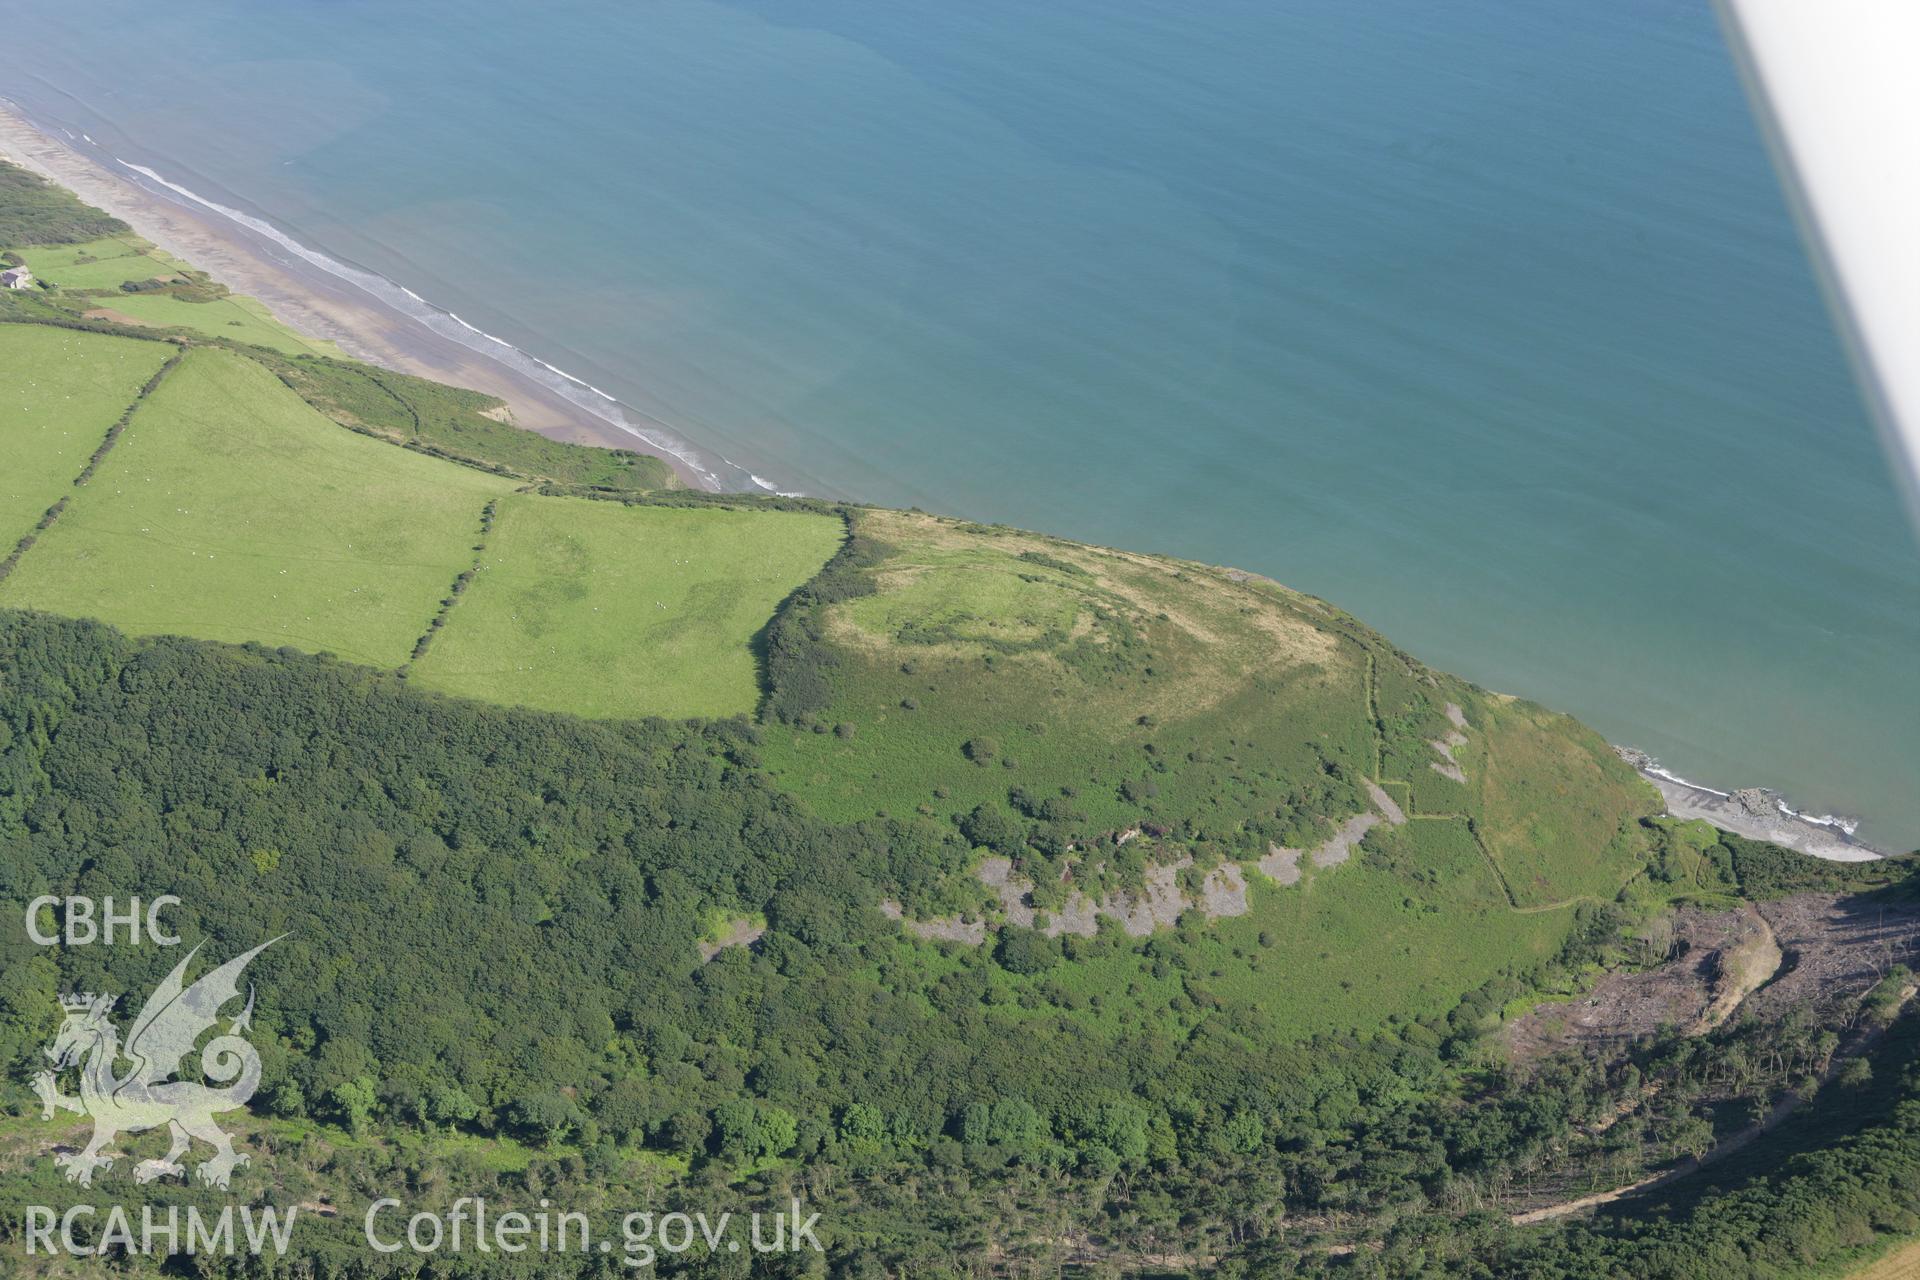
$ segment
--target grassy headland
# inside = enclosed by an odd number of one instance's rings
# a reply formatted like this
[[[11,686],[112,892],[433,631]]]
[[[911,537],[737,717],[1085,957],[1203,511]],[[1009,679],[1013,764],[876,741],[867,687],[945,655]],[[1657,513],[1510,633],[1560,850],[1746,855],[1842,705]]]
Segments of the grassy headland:
[[[333,1210],[287,1266],[304,1275],[365,1274],[353,1227],[375,1187],[404,1186],[424,1205],[480,1192],[503,1204],[806,1197],[825,1209],[835,1275],[1190,1271],[1237,1275],[1782,1275],[1912,1226],[1913,1079],[1902,1070],[1912,907],[1889,864],[1833,868],[1657,816],[1658,797],[1587,728],[1428,668],[1334,606],[1249,574],[907,512],[794,500],[666,493],[658,460],[552,442],[508,426],[490,398],[197,323],[160,330],[84,313],[112,275],[100,238],[126,235],[28,184],[15,251],[66,236],[72,282],[0,299],[0,353],[13,373],[0,445],[27,464],[0,489],[0,516],[19,530],[0,596],[0,884],[6,896],[177,894],[176,929],[224,956],[285,933],[258,962],[254,1037],[265,1063],[239,1193]],[[1521,1230],[1507,1212],[1600,1175],[1630,1180],[1710,1146],[1797,1090],[1818,1098],[1779,1160],[1721,1173],[1738,1214],[1672,1199],[1587,1227]],[[41,948],[0,933],[0,1064],[24,1076],[57,1024],[60,990],[148,991],[175,957],[137,948]],[[1808,983],[1719,970],[1675,943],[1677,922],[1766,902],[1861,923],[1805,1004],[1766,1003]],[[1659,981],[1730,1015],[1627,1031],[1606,1051],[1516,1055],[1507,1035],[1537,1003],[1596,993],[1603,978]],[[94,1195],[58,1182],[23,1091],[0,1132],[0,1198],[15,1207]],[[1825,1195],[1834,1229],[1780,1231],[1775,1212]],[[114,1181],[112,1194],[178,1204],[208,1192]],[[214,304],[160,291],[190,321]]]

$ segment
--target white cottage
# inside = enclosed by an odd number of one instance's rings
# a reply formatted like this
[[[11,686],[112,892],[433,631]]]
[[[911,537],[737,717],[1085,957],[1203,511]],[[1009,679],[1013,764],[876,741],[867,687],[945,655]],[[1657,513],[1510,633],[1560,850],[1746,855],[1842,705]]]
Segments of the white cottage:
[[[17,290],[29,288],[33,281],[33,275],[29,268],[23,265],[0,270],[0,287]]]

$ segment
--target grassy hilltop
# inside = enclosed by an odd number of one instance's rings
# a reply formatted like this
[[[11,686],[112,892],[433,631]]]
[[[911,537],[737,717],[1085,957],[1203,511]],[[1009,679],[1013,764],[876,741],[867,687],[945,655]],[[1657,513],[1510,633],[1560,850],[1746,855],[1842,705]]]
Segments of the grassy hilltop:
[[[878,896],[924,935],[976,932],[1010,917],[991,859],[1007,863],[1014,923],[1039,910],[1049,947],[1067,930],[1091,937],[1101,914],[1169,925],[1191,908],[1213,924],[1191,944],[1218,962],[1261,951],[1261,961],[1222,967],[1218,992],[1309,1034],[1446,1008],[1479,981],[1554,954],[1581,904],[1606,902],[1641,866],[1632,827],[1652,806],[1648,792],[1596,737],[1573,723],[1426,670],[1335,608],[1249,575],[927,516],[786,500],[710,499],[561,486],[398,448],[326,417],[269,358],[237,345],[147,341],[43,323],[0,326],[0,356],[35,373],[17,421],[35,461],[4,514],[23,533],[0,586],[0,605],[103,620],[133,635],[176,635],[335,654],[453,694],[594,717],[755,715],[765,723],[761,757],[775,783],[833,822],[910,816],[942,824],[981,852],[940,875],[920,867]],[[1164,979],[1131,994],[1140,965],[1085,965],[1077,982],[1089,998],[1152,1009],[1173,997]],[[1355,819],[1368,824],[1356,858],[1334,840]]]
[[[352,1232],[373,1187],[595,1205],[801,1194],[837,1214],[828,1265],[837,1276],[1079,1270],[1253,1275],[1783,1275],[1791,1270],[1694,1270],[1699,1239],[1744,1252],[1774,1205],[1910,1139],[1919,1089],[1896,1055],[1913,1039],[1896,944],[1911,909],[1887,867],[1833,868],[1657,817],[1658,796],[1578,722],[1430,669],[1337,607],[1253,574],[919,513],[808,500],[685,493],[656,459],[551,442],[501,423],[496,402],[320,351],[54,190],[0,181],[0,246],[50,281],[0,305],[0,895],[176,893],[180,930],[223,956],[286,933],[256,964],[265,1085],[244,1122],[259,1159],[241,1194],[336,1209],[285,1274],[376,1275]],[[1774,1182],[1764,1164],[1731,1219],[1677,1199],[1643,1240],[1636,1225],[1522,1232],[1505,1215],[1696,1156],[1784,1099],[1846,1090]],[[67,989],[147,991],[173,957],[133,948],[43,949],[0,935],[0,1064],[27,1075]],[[1872,923],[1821,963],[1817,1001],[1730,1017],[1766,980],[1752,923],[1757,903],[1799,896],[1801,920],[1828,910]],[[1920,1221],[1898,1187],[1890,1174],[1835,1196],[1831,1238],[1802,1234],[1741,1255],[1832,1257]],[[1579,1036],[1538,1006],[1644,978],[1716,1011]],[[0,1199],[13,1206],[79,1198],[37,1154],[47,1137],[23,1091],[0,1125]],[[111,1194],[185,1203],[206,1193],[114,1181]],[[1847,1059],[1880,1075],[1841,1084]]]
[[[454,694],[595,717],[764,715],[763,760],[776,784],[834,822],[910,815],[945,823],[990,861],[906,877],[884,897],[923,936],[971,934],[1038,910],[1042,935],[1094,934],[1104,913],[1143,936],[1195,909],[1213,925],[1191,943],[1221,969],[1217,991],[1309,1034],[1446,1008],[1479,981],[1553,955],[1579,906],[1612,898],[1642,864],[1632,833],[1651,796],[1599,740],[1569,720],[1492,696],[1423,668],[1335,608],[1250,575],[915,514],[777,500],[661,498],[541,483],[406,450],[346,429],[301,395],[317,381],[241,346],[164,342],[24,322],[0,327],[0,355],[32,368],[34,456],[47,458],[8,514],[22,528],[46,510],[0,582],[0,605],[99,619],[135,635],[178,635],[336,654]],[[1089,998],[1152,1009],[1173,997],[1164,979],[1136,992],[1138,963],[1086,965],[1076,981]],[[1353,820],[1368,824],[1362,857],[1328,844]]]

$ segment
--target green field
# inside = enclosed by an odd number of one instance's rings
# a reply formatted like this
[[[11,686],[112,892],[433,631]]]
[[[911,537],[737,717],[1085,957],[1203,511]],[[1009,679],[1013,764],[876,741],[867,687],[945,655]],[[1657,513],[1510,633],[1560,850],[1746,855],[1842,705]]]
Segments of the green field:
[[[751,712],[761,695],[751,639],[785,597],[820,569],[840,543],[844,526],[834,517],[805,513],[635,506],[593,500],[516,495],[503,501],[477,575],[412,673],[422,685],[460,694],[593,716],[723,716]]]
[[[120,291],[121,284],[171,278],[190,279],[205,289],[207,279],[182,261],[136,236],[118,235],[80,244],[27,247],[16,250],[41,281],[57,286],[62,304],[80,311],[107,311],[144,325],[185,328],[206,335],[259,345],[289,354],[341,355],[334,343],[308,339],[277,321],[263,304],[247,296],[227,294],[200,301],[158,292],[132,293]],[[73,291],[107,291],[79,297]]]
[[[162,293],[120,294],[95,300],[98,306],[152,326],[176,326],[214,337],[222,337],[262,346],[290,354],[340,354],[333,343],[311,340],[282,325],[256,300],[235,294],[208,301],[189,301]]]
[[[0,556],[6,555],[58,499],[74,494],[73,480],[141,387],[175,350],[169,344],[85,334],[44,325],[0,324],[0,448],[6,463],[0,470]]]
[[[24,248],[18,251],[38,278],[62,289],[117,289],[123,283],[172,276],[186,269],[186,264],[137,237],[129,235],[101,239],[77,245],[55,245]]]
[[[1252,576],[910,513],[857,510],[857,566],[804,613],[819,684],[813,709],[767,721],[761,750],[775,777],[830,819],[917,814],[941,824],[983,809],[1002,815],[1001,835],[974,841],[1014,857],[1047,911],[1072,887],[1094,896],[1130,890],[1168,842],[1246,868],[1252,909],[1165,938],[1183,978],[1136,948],[1073,944],[1078,960],[1037,977],[1001,978],[1015,1007],[1067,1008],[1101,1033],[1192,1028],[1197,1011],[1218,1005],[1258,1014],[1290,1038],[1445,1012],[1469,988],[1546,961],[1567,935],[1572,902],[1607,900],[1641,867],[1645,851],[1626,832],[1647,801],[1600,741],[1563,719],[1423,669],[1337,609]],[[826,513],[629,503],[509,492],[514,483],[353,435],[317,413],[258,362],[235,352],[195,350],[142,408],[95,480],[26,559],[0,601],[103,617],[135,631],[261,640],[400,666],[424,631],[431,644],[409,667],[414,684],[446,693],[598,717],[749,715],[765,693],[756,641],[782,602],[816,576],[843,541],[843,521]],[[1251,869],[1272,843],[1310,849],[1367,802],[1366,782],[1377,779],[1415,819],[1377,829],[1349,861],[1276,886]],[[984,890],[961,863],[888,885],[916,920],[985,905]],[[1464,785],[1434,771],[1431,741],[1453,730],[1447,704],[1465,707]],[[896,961],[933,985],[954,968],[946,944],[909,943]],[[329,397],[333,412],[362,422],[385,405],[377,385]],[[1120,847],[1111,834],[1130,827],[1150,834]],[[480,510],[491,497],[496,517],[482,536]]]
[[[282,644],[393,668],[406,662],[461,574],[475,568],[484,506],[523,482],[368,439],[321,415],[260,362],[233,350],[194,348],[138,411],[87,487],[71,483],[138,391],[177,346],[26,323],[0,329],[0,349],[10,367],[33,370],[0,393],[16,402],[0,517],[9,548],[62,496],[69,505],[4,582],[0,603],[107,620],[132,632]],[[595,716],[722,716],[752,712],[762,694],[754,642],[780,602],[831,557],[845,531],[838,517],[808,512],[641,506],[521,494],[504,501],[474,582],[415,671],[421,683],[450,692]],[[579,472],[573,453],[599,455],[486,420],[466,425],[486,398],[447,389],[441,398],[461,413],[419,443],[488,445],[496,432],[544,471]],[[653,459],[609,452],[593,478],[619,483],[671,475]],[[146,295],[128,299],[131,309],[235,307]],[[304,388],[324,369],[310,361],[292,371]],[[410,407],[375,386],[372,408]],[[392,376],[409,395],[432,385]],[[366,419],[333,402],[328,407],[350,422]]]
[[[471,562],[482,507],[512,482],[359,437],[324,419],[257,364],[231,351],[192,350],[143,405],[91,481],[0,587],[0,603],[105,620],[137,634],[173,633],[220,640],[285,644],[389,667],[403,662],[454,580]],[[87,342],[118,344],[121,340],[89,334]]]
[[[595,1218],[694,1197],[817,1203],[827,1256],[775,1269],[848,1278],[1005,1273],[1234,1278],[1826,1274],[1920,1222],[1920,1028],[1907,1003],[1916,889],[1897,863],[1830,864],[1673,818],[1599,736],[1568,718],[1431,669],[1340,609],[1256,575],[926,515],[802,499],[675,493],[664,462],[520,432],[496,398],[307,352],[261,312],[64,194],[0,162],[0,245],[82,242],[29,255],[56,287],[1,296],[0,528],[30,528],[0,579],[0,873],[55,900],[120,885],[174,893],[172,926],[221,950],[277,936],[247,980],[263,1086],[230,1121],[254,1157],[231,1194],[305,1212],[289,1275],[363,1270],[365,1202],[390,1185],[443,1214],[449,1201],[583,1205]],[[0,935],[0,1075],[43,1073],[61,991],[148,991],[158,970],[134,948],[39,947]],[[0,1194],[47,1207],[136,1195],[129,1212],[188,1203],[173,1186],[136,1191],[166,1136],[137,1136],[104,1191],[86,1187],[85,1123],[30,1118],[24,1091],[0,1124]],[[1681,1002],[1657,1011],[1611,979],[1713,995],[1746,970],[1765,903],[1785,960],[1766,996],[1703,1032]],[[1728,1159],[1570,1225],[1522,1229],[1506,1215],[1638,1179],[1718,1143]],[[1511,1021],[1546,1000],[1592,1033],[1562,1052]],[[1834,921],[1839,953],[1802,967],[1806,909]],[[139,311],[195,328],[154,342],[123,322]],[[153,265],[186,276],[165,294],[119,290]],[[1691,912],[1740,911],[1736,950]],[[743,1272],[719,1259],[667,1263],[688,1276]],[[156,1277],[181,1261],[127,1257],[126,1274]],[[1743,1148],[1746,1125],[1813,1101]],[[86,1269],[49,1253],[47,1280]]]

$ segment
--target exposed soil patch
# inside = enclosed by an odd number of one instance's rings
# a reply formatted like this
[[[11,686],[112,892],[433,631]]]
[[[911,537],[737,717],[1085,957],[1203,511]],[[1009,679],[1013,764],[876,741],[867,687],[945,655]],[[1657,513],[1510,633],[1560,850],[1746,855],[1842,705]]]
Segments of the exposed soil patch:
[[[727,921],[718,940],[701,940],[698,945],[703,963],[712,960],[724,948],[749,946],[764,936],[766,925],[745,918]]]
[[[1771,925],[1784,955],[1777,977],[1753,995],[1749,1007],[1759,1018],[1777,1018],[1796,1006],[1809,1005],[1819,1011],[1856,1002],[1896,964],[1914,965],[1920,957],[1920,906],[1884,903],[1864,898],[1822,894],[1805,894],[1759,905],[1759,911]]]
[[[1368,781],[1366,787],[1370,797],[1381,813],[1367,812],[1355,815],[1341,824],[1327,840],[1311,851],[1288,848],[1269,843],[1269,853],[1254,863],[1262,873],[1282,886],[1296,884],[1301,878],[1300,859],[1308,857],[1314,866],[1324,868],[1345,863],[1370,830],[1379,824],[1382,812],[1390,825],[1402,825],[1407,817],[1391,797],[1375,783]]]
[[[985,858],[976,870],[977,878],[996,895],[1005,922],[1022,927],[1040,927],[1050,938],[1068,934],[1091,937],[1097,933],[1099,916],[1114,918],[1129,936],[1145,937],[1160,929],[1173,927],[1186,910],[1197,908],[1210,919],[1243,915],[1250,909],[1246,876],[1237,864],[1225,864],[1211,869],[1202,880],[1197,893],[1191,896],[1181,884],[1182,873],[1194,865],[1190,856],[1148,867],[1140,891],[1117,891],[1095,899],[1075,888],[1062,906],[1044,914],[1032,903],[1032,884],[1016,873],[1010,860],[999,855]],[[921,921],[905,918],[901,904],[891,900],[881,903],[881,911],[918,937],[980,945],[986,940],[987,922],[954,916]]]
[[[1746,933],[1732,946],[1721,951],[1716,964],[1716,989],[1712,1000],[1696,1026],[1695,1030],[1706,1030],[1720,1025],[1728,1019],[1752,993],[1777,974],[1783,962],[1783,954],[1771,925],[1760,911],[1751,910],[1749,916],[1759,927]]]
[[[924,940],[950,941],[976,946],[985,942],[986,924],[983,919],[969,919],[957,916],[923,920],[907,919],[902,904],[892,900],[884,900],[879,908],[888,918],[899,921],[908,932]]]
[[[1455,750],[1467,744],[1468,739],[1463,731],[1467,724],[1463,711],[1457,704],[1449,702],[1445,707],[1445,712],[1454,729],[1442,738],[1433,740],[1429,744],[1436,753],[1443,757],[1442,761],[1430,762],[1430,767],[1436,772],[1456,782],[1465,783],[1466,777],[1454,755]]]
[[[108,321],[128,325],[146,327],[150,322],[126,314],[112,309],[103,307],[90,309],[83,313],[84,318]]]
[[[1263,874],[1282,886],[1288,886],[1298,882],[1302,875],[1299,864],[1303,851],[1283,847],[1270,843],[1267,855],[1259,859],[1256,865]]]
[[[1146,937],[1159,928],[1172,927],[1189,904],[1179,885],[1180,873],[1193,864],[1190,857],[1183,857],[1173,863],[1160,864],[1147,868],[1143,890],[1136,893],[1121,892],[1103,898],[1093,911],[1084,911],[1084,929],[1089,936],[1093,931],[1095,913],[1114,916],[1130,936]],[[1056,928],[1064,932],[1069,919],[1063,914],[1050,923],[1049,933]],[[1075,898],[1085,903],[1085,896],[1077,892],[1068,899],[1071,907]]]
[[[1330,867],[1345,862],[1371,829],[1379,823],[1379,817],[1371,812],[1351,817],[1336,831],[1335,835],[1312,852],[1311,858],[1315,867]]]
[[[1200,907],[1209,919],[1244,915],[1248,910],[1247,884],[1243,872],[1237,864],[1227,863],[1210,871],[1203,882],[1200,897]]]
[[[1174,927],[1183,911],[1197,905],[1210,917],[1244,914],[1248,908],[1245,881],[1238,868],[1216,867],[1204,880],[1199,903],[1191,900],[1181,886],[1181,873],[1192,866],[1192,858],[1184,856],[1174,862],[1158,864],[1145,869],[1143,887],[1137,891],[1118,891],[1095,900],[1077,889],[1071,892],[1064,906],[1050,914],[1043,930],[1051,937],[1069,933],[1093,937],[1099,915],[1116,919],[1128,936],[1145,937],[1160,929]],[[1039,914],[1029,898],[1031,886],[1012,872],[1011,864],[1000,858],[989,858],[978,871],[982,881],[995,890],[1009,923],[1032,928]]]
[[[1115,919],[1129,936],[1142,937],[1176,925],[1185,911],[1198,908],[1208,919],[1243,916],[1251,910],[1245,869],[1237,863],[1226,863],[1209,870],[1193,892],[1182,884],[1182,874],[1194,865],[1191,856],[1185,854],[1176,860],[1147,867],[1140,890],[1118,890],[1095,899],[1077,888],[1070,890],[1063,905],[1047,913],[1042,929],[1050,938],[1066,934],[1095,937],[1101,915]],[[1406,815],[1387,792],[1369,780],[1364,786],[1379,812],[1365,812],[1346,819],[1325,842],[1308,852],[1270,844],[1268,853],[1252,865],[1282,887],[1295,884],[1302,878],[1301,858],[1310,858],[1315,868],[1331,867],[1347,861],[1369,831],[1383,820],[1395,826],[1407,822]],[[1032,885],[1016,873],[1010,859],[997,855],[983,859],[974,874],[994,894],[1006,923],[1033,928],[1043,913],[1031,901]],[[881,911],[917,937],[981,945],[990,927],[985,921],[953,916],[920,921],[905,917],[902,904],[888,899],[880,904]],[[1139,836],[1138,828],[1121,834],[1121,844]]]
[[[1609,974],[1587,995],[1568,1003],[1544,1005],[1510,1022],[1503,1033],[1515,1059],[1524,1062],[1574,1046],[1605,1054],[1626,1042],[1670,1028],[1705,1029],[1733,1012],[1746,994],[1772,973],[1765,963],[1769,952],[1777,966],[1779,954],[1765,920],[1750,908],[1723,912],[1682,910],[1674,921],[1669,961],[1644,972]]]
[[[1740,1012],[1771,1022],[1804,1005],[1822,1014],[1852,1006],[1896,964],[1913,964],[1920,955],[1920,907],[1831,894],[1805,894],[1725,912],[1681,911],[1674,921],[1670,961],[1652,970],[1608,975],[1587,995],[1570,1003],[1542,1006],[1510,1022],[1504,1033],[1513,1056],[1521,1063],[1570,1046],[1605,1054],[1627,1041],[1671,1027],[1703,1032]]]
[[[1396,826],[1403,825],[1407,820],[1406,815],[1388,793],[1376,783],[1371,780],[1366,780],[1365,787],[1372,802],[1390,825]]]

